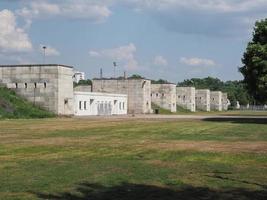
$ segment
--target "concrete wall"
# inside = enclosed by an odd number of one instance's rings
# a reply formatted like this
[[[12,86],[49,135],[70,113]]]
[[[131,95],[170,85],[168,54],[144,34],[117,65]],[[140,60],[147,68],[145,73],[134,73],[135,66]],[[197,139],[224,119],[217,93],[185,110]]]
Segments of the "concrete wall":
[[[195,99],[196,103],[196,109],[201,111],[205,111],[209,112],[210,110],[210,90],[204,89],[202,90],[196,90],[196,95]]]
[[[115,93],[118,94],[126,94],[128,97],[128,113],[131,114],[133,113],[140,114],[152,113],[151,104],[151,82],[150,80],[142,79],[94,79],[93,82],[93,92]]]
[[[222,111],[222,92],[220,91],[211,91],[210,94],[210,104],[211,110],[220,111]]]
[[[127,113],[127,95],[113,94],[102,93],[82,92],[74,92],[74,115],[79,116],[103,115],[126,115]]]
[[[196,105],[195,98],[196,92],[194,87],[177,87],[176,90],[176,101],[177,105],[183,107],[183,108],[192,111],[190,112],[195,112],[196,110]]]
[[[222,93],[222,109],[226,111],[228,110],[228,108],[231,104],[231,103],[228,98],[228,94],[226,93]]]
[[[174,84],[151,84],[151,97],[152,103],[153,103],[160,107],[172,111],[170,112],[175,112],[177,111],[176,102],[176,85]]]
[[[0,68],[0,81],[4,84],[9,88],[13,89],[17,94],[23,97],[29,101],[47,110],[59,115],[73,115],[73,84],[72,80],[73,72],[73,68],[68,66],[60,65],[2,65]]]
[[[77,91],[82,92],[92,92],[92,86],[90,85],[80,85],[74,88],[75,93],[76,91],[79,92]]]

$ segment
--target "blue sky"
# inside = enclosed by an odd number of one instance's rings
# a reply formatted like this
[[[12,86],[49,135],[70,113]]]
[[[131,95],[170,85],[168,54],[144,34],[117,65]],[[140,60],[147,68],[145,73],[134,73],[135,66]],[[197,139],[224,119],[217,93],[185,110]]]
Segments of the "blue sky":
[[[237,69],[241,64],[242,55],[251,37],[255,21],[266,17],[267,5],[267,0],[124,0],[41,0],[0,0],[0,56],[1,64],[18,64],[43,63],[42,49],[43,45],[47,46],[46,55],[46,63],[57,63],[75,66],[77,70],[86,72],[87,78],[99,77],[99,68],[103,68],[104,76],[113,76],[112,62],[116,61],[118,65],[116,75],[122,75],[124,70],[129,74],[138,73],[148,78],[155,79],[163,78],[176,83],[188,78],[212,76],[227,80],[243,79]]]

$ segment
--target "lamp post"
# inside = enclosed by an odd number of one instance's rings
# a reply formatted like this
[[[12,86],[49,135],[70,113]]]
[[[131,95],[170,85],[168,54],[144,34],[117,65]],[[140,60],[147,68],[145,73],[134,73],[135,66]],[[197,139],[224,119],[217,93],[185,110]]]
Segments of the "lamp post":
[[[45,46],[41,47],[43,48],[43,64],[45,64],[45,56],[46,56],[45,52],[47,47]]]
[[[114,70],[114,80],[116,77],[116,71],[117,63],[115,62],[113,62]]]

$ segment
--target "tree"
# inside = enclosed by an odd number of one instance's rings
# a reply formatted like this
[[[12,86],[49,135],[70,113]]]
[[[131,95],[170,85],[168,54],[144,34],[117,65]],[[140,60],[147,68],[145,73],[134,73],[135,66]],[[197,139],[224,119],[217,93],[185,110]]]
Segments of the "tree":
[[[82,85],[92,85],[92,81],[89,79],[85,80],[80,80],[79,83],[74,82],[74,87],[76,87]]]
[[[160,79],[158,80],[151,80],[151,83],[154,84],[166,84],[170,83],[166,80]]]
[[[258,104],[263,104],[267,103],[267,18],[256,22],[254,29],[253,38],[251,42],[249,42],[243,57],[242,60],[243,66],[239,70],[244,77],[244,82],[249,94],[253,97]]]
[[[137,74],[133,74],[133,75],[127,78],[132,79],[143,79],[145,77],[141,77],[143,76]]]

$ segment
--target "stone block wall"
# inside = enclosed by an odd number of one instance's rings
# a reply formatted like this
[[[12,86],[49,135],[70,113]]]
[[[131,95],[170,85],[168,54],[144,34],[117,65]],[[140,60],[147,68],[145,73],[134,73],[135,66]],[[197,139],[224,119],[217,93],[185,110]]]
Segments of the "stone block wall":
[[[176,102],[176,85],[174,84],[151,84],[151,99],[152,103],[153,103],[160,107],[172,111],[170,112],[175,112],[177,111]]]
[[[54,65],[0,65],[0,82],[5,85],[9,88],[13,89],[16,93],[34,104],[39,106],[58,115],[73,115],[73,84],[72,80],[73,72],[73,68],[69,66],[59,65]]]
[[[196,92],[194,87],[177,87],[176,90],[176,101],[177,105],[182,107],[183,108],[192,111],[190,112],[195,112],[196,110],[196,104],[195,100]]]
[[[230,106],[231,103],[230,102],[228,98],[228,94],[226,93],[222,93],[222,110],[227,111],[229,106]]]
[[[196,90],[196,94],[195,98],[196,104],[196,109],[201,111],[205,111],[209,112],[210,110],[210,90],[204,89],[199,89],[201,90]]]
[[[211,110],[218,111],[222,111],[222,92],[220,91],[211,91],[210,94],[210,104]]]
[[[151,105],[151,82],[150,80],[142,79],[95,79],[91,82],[93,83],[92,88],[93,92],[115,93],[118,94],[126,94],[128,97],[128,113],[131,114],[143,114],[150,113],[152,112]]]

